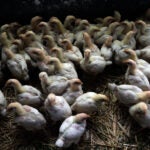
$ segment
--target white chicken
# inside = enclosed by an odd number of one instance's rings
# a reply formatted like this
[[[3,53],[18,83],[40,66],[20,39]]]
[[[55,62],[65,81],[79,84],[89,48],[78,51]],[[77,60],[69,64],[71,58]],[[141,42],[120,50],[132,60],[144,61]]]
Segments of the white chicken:
[[[26,62],[22,55],[18,54],[14,54],[10,49],[5,49],[5,51],[4,51],[7,57],[7,63],[6,61],[7,65],[8,69],[9,69],[13,76],[17,78],[17,79],[24,80],[29,80],[28,69]]]
[[[74,103],[77,97],[78,97],[83,94],[82,85],[83,84],[80,79],[73,79],[69,81],[69,86],[66,92],[62,95],[65,99],[70,105]]]
[[[89,92],[85,93],[77,98],[76,100],[71,107],[72,111],[74,111],[78,113],[85,113],[90,114],[94,112],[95,111],[97,111],[98,102],[107,101],[108,101],[108,97],[102,94],[98,94],[94,92]]]
[[[22,127],[29,131],[34,131],[44,129],[44,128],[46,125],[46,121],[43,115],[36,109],[27,105],[21,105],[21,104],[17,102],[13,102],[8,105],[7,110],[14,109],[15,109],[17,116],[15,118],[15,122],[17,125]]]
[[[108,86],[109,88],[114,94],[119,101],[121,103],[125,105],[126,106],[130,106],[137,103],[141,101],[148,102],[150,95],[150,91],[142,91],[139,87],[132,85],[123,84],[121,85],[117,85],[114,83],[109,83]]]
[[[17,101],[24,105],[39,106],[42,104],[43,100],[41,92],[37,89],[32,86],[28,85],[22,85],[18,80],[14,79],[10,79],[6,82],[5,87],[10,86],[14,88],[16,90],[17,94]]]
[[[130,59],[127,60],[123,62],[126,63],[128,66],[128,68],[125,75],[125,79],[129,84],[137,86],[143,90],[145,91],[150,90],[150,84],[147,77],[144,75],[144,73],[137,68],[136,62]]]
[[[54,67],[54,69],[53,74],[66,77],[68,79],[78,78],[77,72],[76,71],[72,64],[68,63],[61,63],[59,59],[54,57],[50,57],[52,58],[49,58],[48,63],[49,64]]]
[[[55,122],[57,121],[61,121],[72,115],[72,113],[71,109],[69,105],[66,101],[62,96],[56,96],[55,94],[51,93],[47,96],[47,97],[45,101],[44,106],[45,110],[47,111],[51,118],[51,120],[55,121]]]
[[[87,73],[91,75],[96,75],[103,72],[106,66],[112,64],[112,62],[110,61],[104,61],[106,60],[102,57],[97,55],[96,57],[96,55],[92,55],[91,51],[90,49],[86,49],[84,52],[84,58],[81,60],[80,65],[83,70]]]
[[[81,114],[76,114],[78,115],[68,117],[62,124],[60,127],[59,132],[59,136],[55,144],[57,147],[62,148],[62,147],[66,148],[71,146],[71,144],[78,144],[79,141],[81,137],[85,131],[86,125],[86,118],[87,120],[90,116],[84,113],[79,113]]]
[[[41,85],[44,93],[49,94],[49,93],[53,93],[57,95],[62,95],[66,90],[68,86],[68,79],[62,76],[55,75],[47,76],[49,75],[45,72],[41,72],[39,75],[39,77],[41,81]]]
[[[130,106],[129,112],[131,116],[135,119],[142,128],[150,128],[150,105],[143,102],[139,102],[141,103],[136,104],[131,107]]]

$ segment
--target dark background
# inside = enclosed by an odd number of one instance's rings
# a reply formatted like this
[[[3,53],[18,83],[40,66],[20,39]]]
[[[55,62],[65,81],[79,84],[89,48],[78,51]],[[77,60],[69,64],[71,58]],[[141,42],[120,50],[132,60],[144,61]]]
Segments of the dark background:
[[[36,15],[40,15],[44,17],[44,19],[49,19],[51,15],[52,16],[57,16],[61,19],[64,19],[65,16],[69,14],[75,15],[77,17],[92,19],[101,16],[101,17],[113,14],[114,9],[115,10],[119,10],[121,12],[122,16],[123,19],[127,18],[131,20],[136,18],[142,14],[143,14],[146,9],[150,7],[150,0],[0,0],[0,24],[7,23],[14,21],[18,21],[21,23],[29,23],[30,18]]]

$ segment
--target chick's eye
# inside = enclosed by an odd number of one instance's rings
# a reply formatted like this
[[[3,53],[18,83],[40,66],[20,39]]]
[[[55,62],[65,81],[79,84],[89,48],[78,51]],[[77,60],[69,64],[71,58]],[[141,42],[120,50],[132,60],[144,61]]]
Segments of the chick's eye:
[[[127,54],[131,54],[129,52],[125,52]]]
[[[74,20],[72,20],[71,23],[72,26],[76,25],[75,24]]]
[[[38,54],[35,52],[33,52],[33,54]]]
[[[52,65],[54,62],[52,61],[48,63]]]
[[[132,64],[128,62],[127,64],[130,65]]]
[[[47,43],[47,40],[45,38],[42,42],[45,47]]]
[[[26,37],[31,37],[31,35],[29,34],[27,34]]]
[[[54,28],[55,27],[55,23],[53,23],[55,22],[51,23],[51,27]]]
[[[12,86],[13,86],[13,82],[10,82],[9,85]]]

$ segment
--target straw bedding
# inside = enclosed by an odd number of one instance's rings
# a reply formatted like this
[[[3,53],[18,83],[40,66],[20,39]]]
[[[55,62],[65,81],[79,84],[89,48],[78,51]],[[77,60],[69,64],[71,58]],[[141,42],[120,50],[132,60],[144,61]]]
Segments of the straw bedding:
[[[99,104],[99,108],[97,112],[90,117],[92,118],[88,120],[87,130],[79,144],[80,145],[74,145],[70,148],[73,150],[86,150],[84,149],[95,150],[99,149],[102,150],[114,150],[118,149],[125,150],[135,150],[139,149],[146,150],[150,149],[150,134],[149,130],[140,131],[141,129],[134,120],[130,117],[128,112],[128,108],[121,105],[118,102],[111,91],[107,87],[107,83],[114,82],[118,84],[124,83],[124,72],[125,68],[114,66],[109,68],[102,74],[93,79],[93,78],[79,71],[80,77],[84,84],[83,88],[85,92],[88,91],[93,91],[98,92],[105,93],[110,99],[109,103],[103,103]],[[56,148],[54,144],[58,135],[59,123],[55,125],[50,122],[47,117],[48,124],[45,130],[40,131],[35,133],[33,132],[28,132],[21,128],[16,127],[13,121],[14,114],[10,112],[6,118],[0,118],[0,150],[55,150]],[[15,93],[13,89],[9,88],[3,90],[8,102],[12,102],[15,101]]]

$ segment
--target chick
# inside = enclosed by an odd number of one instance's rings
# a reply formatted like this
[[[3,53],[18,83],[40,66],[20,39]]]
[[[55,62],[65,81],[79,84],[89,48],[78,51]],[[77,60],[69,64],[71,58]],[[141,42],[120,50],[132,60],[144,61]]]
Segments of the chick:
[[[92,53],[90,49],[86,49],[84,52],[84,58],[80,61],[80,65],[83,70],[87,73],[91,75],[96,75],[94,76],[98,75],[98,74],[103,72],[106,66],[112,64],[112,62],[110,61],[105,61],[105,59],[103,57],[90,54]]]
[[[45,41],[45,45],[47,49],[46,49],[49,55],[53,54],[52,53],[51,50],[56,47],[59,47],[55,41],[53,37],[54,36],[49,35],[45,35],[45,37],[44,35],[42,39],[44,44]]]
[[[138,42],[141,47],[142,48],[143,48],[150,45],[149,38],[150,31],[150,27],[143,21],[141,20],[139,20],[135,22],[137,29],[137,36],[136,37]]]
[[[121,19],[121,15],[118,11],[114,11],[114,15],[112,16],[108,16],[103,19],[103,26],[107,26],[111,23],[115,21],[118,21],[118,23]]]
[[[48,75],[51,75],[54,71],[54,67],[48,63],[48,60],[52,57],[47,55],[46,55],[44,51],[40,49],[36,48],[29,48],[31,49],[27,49],[27,52],[32,59],[33,59],[32,64],[33,67],[35,67],[39,68],[40,71],[43,71],[48,73]]]
[[[58,37],[59,35],[60,34],[64,34],[66,30],[65,29],[61,21],[56,17],[51,17],[49,20],[49,24],[51,28],[55,33],[55,35],[56,33]]]
[[[97,26],[91,26],[87,29],[89,30],[87,31],[89,35],[90,35],[94,42],[96,41],[94,41],[96,38],[100,33],[101,31],[102,33],[102,28],[98,28]],[[106,26],[106,28],[107,28],[107,27]]]
[[[119,101],[121,103],[125,105],[126,106],[130,106],[137,103],[141,101],[147,102],[149,100],[150,92],[148,91],[144,91],[144,92],[139,88],[137,86],[124,84],[120,85],[116,85],[115,83],[109,83],[108,86],[109,88],[114,94]]]
[[[62,96],[56,96],[55,94],[51,93],[47,96],[47,97],[45,101],[44,106],[45,109],[48,113],[53,121],[58,122],[56,121],[61,121],[67,118],[72,115],[72,113],[71,109],[69,105],[66,101]]]
[[[14,36],[11,31],[10,29],[11,29],[10,25],[9,24],[6,24],[2,25],[0,29],[1,29],[1,32],[6,32],[7,34],[7,36],[10,41],[14,40]]]
[[[98,45],[97,46],[101,47],[101,45],[102,45],[104,41],[99,44],[98,42],[100,41],[98,41],[100,37],[104,35],[108,28],[108,27],[105,26],[100,28],[96,27],[90,26],[88,30],[88,31],[93,39],[94,43]],[[107,38],[110,36],[106,35],[106,39]],[[92,36],[91,34],[92,31]]]
[[[31,27],[30,27],[33,32],[38,33],[39,31],[39,27],[38,26],[41,21],[42,21],[42,17],[40,16],[36,16],[32,18],[30,22]]]
[[[143,102],[139,102],[141,103],[136,104],[131,107],[130,106],[129,112],[130,114],[137,122],[142,128],[150,128],[150,105]]]
[[[72,64],[68,63],[61,63],[59,59],[54,57],[52,59],[51,57],[48,61],[48,63],[52,65],[53,67],[54,65],[54,69],[53,74],[63,76],[67,78],[68,79],[78,78],[77,72],[76,71]]]
[[[144,73],[137,68],[136,62],[130,59],[127,60],[123,62],[126,63],[128,66],[128,68],[125,75],[125,79],[129,84],[137,86],[140,88],[145,91],[150,90],[150,85],[148,79],[144,74]]]
[[[130,48],[135,49],[136,45],[135,36],[134,38],[136,31],[130,31],[127,33],[126,34],[123,39],[122,42],[124,46],[122,47],[127,47],[128,46]]]
[[[64,52],[64,56],[69,60],[77,64],[81,63],[80,62],[83,58],[82,54],[79,49],[78,47],[72,45],[71,41],[70,41],[66,39],[65,38],[62,42],[63,46],[65,50]]]
[[[0,35],[0,41],[3,48],[10,48],[12,40],[11,42],[10,38],[9,40],[7,34],[6,32],[2,32]]]
[[[41,31],[40,35],[39,35],[42,40],[42,37],[46,35],[50,35],[53,34],[50,30],[50,28],[47,22],[41,21],[38,25],[39,30],[41,30]]]
[[[96,46],[98,45],[95,45],[92,41],[91,37],[90,36],[87,32],[85,32],[83,33],[84,45],[83,49],[85,52],[86,49],[90,49],[93,56],[94,55],[99,56],[100,54],[100,49]]]
[[[36,34],[32,31],[28,31],[24,34],[20,35],[20,38],[23,40],[25,47],[31,47],[38,48],[44,50],[44,48],[43,44],[41,44],[40,40]]]
[[[97,111],[97,108],[98,102],[102,102],[102,100],[107,101],[108,101],[108,97],[102,94],[98,94],[94,92],[88,92],[86,93],[85,93],[77,98],[73,105],[71,107],[72,111],[74,111],[78,113],[85,113],[90,114],[94,112],[95,111]]]
[[[7,32],[4,32],[0,34],[0,40],[2,48],[1,52],[1,56],[2,68],[5,68],[6,66],[7,55],[5,53],[5,49],[9,49],[14,53],[18,52],[17,51],[17,46],[14,44],[12,44],[12,41],[8,39],[8,37],[6,33]]]
[[[43,92],[47,94],[52,93],[56,94],[57,95],[62,95],[66,90],[68,86],[68,79],[62,76],[55,75],[47,76],[49,75],[45,72],[41,72],[39,75],[40,81],[41,79],[41,84]]]
[[[116,40],[122,40],[127,32],[126,31],[130,32],[129,31],[131,30],[128,30],[129,24],[129,22],[128,21],[124,21],[120,23],[114,30],[113,35],[113,39]]]
[[[42,61],[46,62],[46,59],[47,53],[41,49],[37,48],[30,48],[32,47],[28,48],[27,47],[26,51],[33,60],[39,62],[37,61]]]
[[[17,31],[21,26],[22,25],[17,22],[13,22],[9,24],[10,27],[10,31],[15,39],[17,38]]]
[[[29,80],[28,69],[26,62],[22,55],[18,54],[14,54],[10,49],[5,49],[5,51],[4,51],[7,57],[7,66],[13,76],[18,79],[23,80]]]
[[[17,53],[18,49],[18,46],[13,43],[14,40],[11,41],[9,40],[7,35],[6,32],[4,32],[0,34],[0,40],[2,48],[2,55],[1,53],[2,57],[1,59],[3,60],[7,58],[2,58],[7,56],[4,56],[4,50],[6,49],[10,49],[12,52]]]
[[[90,116],[84,113],[81,113],[74,116],[71,116],[69,117],[65,120],[64,121],[60,127],[59,132],[59,136],[55,144],[57,147],[62,148],[62,147],[66,148],[71,146],[71,144],[78,144],[81,137],[85,131],[86,125],[86,118],[87,120]]]
[[[127,33],[126,34],[124,37],[121,41],[117,40],[114,41],[112,45],[113,50],[116,52],[118,52],[120,49],[125,48],[130,48],[134,49],[136,45],[136,42],[134,36],[136,32],[134,31],[130,31]]]
[[[127,57],[126,52],[125,54],[123,50],[129,48],[130,48],[134,49],[136,45],[136,42],[134,37],[135,33],[135,31],[129,31],[124,37],[122,41],[115,40],[112,44],[112,48],[115,54],[115,63],[117,64],[121,64],[123,60],[127,59]]]
[[[71,61],[65,56],[62,48],[55,47],[51,49],[52,57],[55,57],[59,59],[61,63],[65,66],[69,66],[67,67],[72,66],[72,68],[75,68],[75,66],[73,62]]]
[[[104,57],[105,60],[107,61],[112,60],[113,52],[111,46],[113,38],[110,36],[110,37],[106,39],[104,44],[102,46],[100,50],[101,56]]]
[[[46,125],[46,121],[43,115],[36,109],[27,105],[21,105],[21,104],[17,102],[13,102],[8,105],[7,110],[14,109],[17,115],[15,118],[15,123],[19,126],[20,126],[29,131],[34,131],[44,129],[44,128]]]
[[[145,74],[147,78],[150,79],[150,64],[146,61],[142,59],[138,59],[138,58],[134,50],[130,49],[124,49],[126,50],[122,50],[128,55],[128,57],[136,62],[138,69],[142,71],[144,74],[144,76]]]
[[[87,31],[90,26],[90,22],[89,24],[88,20],[83,19],[83,20],[78,18],[77,20],[76,18],[75,26],[76,24],[76,28],[74,30],[75,34],[76,32],[75,36],[75,40],[78,40],[76,41],[81,40],[81,35],[83,39],[82,33],[83,34],[82,30],[83,31]]]
[[[22,55],[25,60],[27,63],[27,64],[31,64],[31,58],[30,57],[24,49],[24,46],[22,40],[18,39],[15,40],[11,43],[17,46],[17,50],[19,50],[17,52]]]
[[[108,25],[110,26],[107,28],[102,28],[104,29],[100,31],[99,34],[96,35],[94,39],[94,41],[100,48],[101,46],[105,41],[105,40],[114,34],[112,33],[116,30],[114,29],[120,25],[118,22],[114,22]]]
[[[80,20],[79,23],[80,24],[76,27],[75,32],[75,40],[74,45],[76,46],[81,50],[83,50],[84,44],[83,33],[88,30],[88,29],[90,25],[88,21],[86,20]]]
[[[68,30],[72,32],[74,30],[75,24],[76,19],[75,16],[70,15],[66,16],[66,17],[64,21],[64,27]]]
[[[123,40],[123,39],[128,32],[134,30],[132,31],[136,31],[135,27],[136,29],[134,22],[131,22],[127,20],[123,21],[120,23],[120,24],[115,30],[113,35],[113,39],[118,40]]]
[[[18,80],[14,79],[10,79],[6,82],[5,87],[6,87],[10,86],[14,88],[17,93],[17,101],[24,105],[39,106],[40,106],[43,101],[42,95],[40,91],[32,86],[28,85],[22,85]]]
[[[73,63],[66,58],[62,49],[63,48],[55,47],[51,49],[51,56],[54,57],[58,58],[61,62],[62,63],[71,63],[69,64],[73,65],[73,67],[74,67]]]
[[[108,16],[104,18],[96,18],[96,22],[98,22],[98,27],[107,27],[108,26],[115,21],[115,18],[111,16]]]
[[[55,34],[55,38],[54,38],[57,42],[60,46],[61,45],[61,41],[65,38],[70,40],[72,43],[74,39],[74,34],[65,29],[64,26],[60,20],[56,17],[51,17],[49,21],[50,27],[51,25],[52,30],[54,30]]]
[[[145,60],[150,63],[150,50],[149,52],[150,46],[148,46],[142,49],[138,50],[135,51],[138,57]]]
[[[62,95],[68,103],[69,104],[71,105],[75,102],[76,98],[77,98],[81,95],[83,94],[82,85],[83,84],[80,79],[73,79],[69,81],[69,86],[66,92]]]

